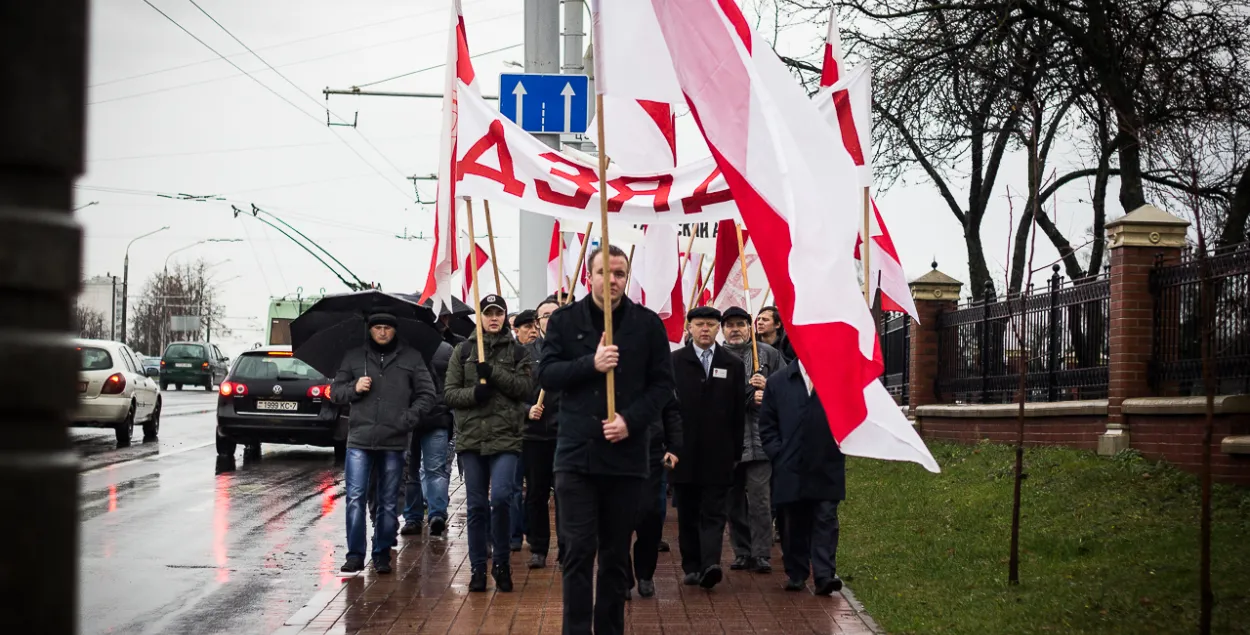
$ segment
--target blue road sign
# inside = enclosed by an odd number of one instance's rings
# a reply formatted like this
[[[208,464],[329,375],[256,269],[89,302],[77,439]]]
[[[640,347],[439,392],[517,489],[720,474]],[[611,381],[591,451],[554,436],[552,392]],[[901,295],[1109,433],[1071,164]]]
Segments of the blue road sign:
[[[584,133],[587,129],[589,114],[589,85],[587,76],[578,74],[518,74],[500,74],[500,112],[528,132],[537,133]]]

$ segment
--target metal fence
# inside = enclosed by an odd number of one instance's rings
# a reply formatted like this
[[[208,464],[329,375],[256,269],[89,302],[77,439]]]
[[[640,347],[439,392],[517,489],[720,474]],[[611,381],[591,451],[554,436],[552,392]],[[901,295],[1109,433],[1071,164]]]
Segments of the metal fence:
[[[1151,275],[1151,290],[1154,297],[1154,326],[1153,349],[1149,371],[1152,387],[1160,395],[1205,395],[1202,376],[1201,323],[1201,264],[1196,253],[1188,252],[1178,261],[1158,261]],[[1213,329],[1211,334],[1217,394],[1238,394],[1250,392],[1250,250],[1250,244],[1244,243],[1208,255],[1212,286]]]
[[[880,332],[880,339],[885,368],[882,380],[887,389],[900,405],[909,405],[909,378],[911,318],[906,313],[896,312],[884,312]]]
[[[971,302],[960,309],[938,315],[939,372],[935,388],[941,401],[949,403],[1011,403],[1019,393],[1021,364],[1025,372],[1025,400],[1035,402],[1106,398],[1108,384],[1109,342],[1108,338],[1110,283],[1105,275],[1065,284],[1056,264],[1051,281],[1039,290],[1031,288],[1022,295],[997,301],[989,284],[982,301]]]

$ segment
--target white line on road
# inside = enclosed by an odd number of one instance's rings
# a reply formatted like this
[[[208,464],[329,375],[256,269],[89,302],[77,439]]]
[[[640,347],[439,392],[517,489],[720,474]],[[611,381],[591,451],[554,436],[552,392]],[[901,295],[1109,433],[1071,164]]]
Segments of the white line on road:
[[[344,579],[340,578],[337,585],[331,583],[316,594],[299,610],[284,622],[283,627],[275,631],[273,635],[285,635],[298,633],[322,612],[325,608],[341,591],[344,587]]]

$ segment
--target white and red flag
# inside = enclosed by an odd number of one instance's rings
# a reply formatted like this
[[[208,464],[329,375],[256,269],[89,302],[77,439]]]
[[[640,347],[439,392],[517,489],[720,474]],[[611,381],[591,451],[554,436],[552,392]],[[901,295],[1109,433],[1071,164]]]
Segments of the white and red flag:
[[[434,246],[426,282],[421,295],[422,303],[432,298],[432,308],[435,315],[452,310],[452,277],[459,267],[456,219],[461,202],[456,198],[458,125],[457,116],[459,88],[461,83],[476,93],[475,73],[469,55],[465,28],[460,0],[451,0],[451,15],[444,88],[434,232]]]
[[[472,255],[466,252],[465,259],[463,265],[464,274],[461,291],[461,300],[467,303],[471,302],[472,283],[474,279],[490,261],[489,254],[475,243],[471,247],[476,251],[477,267],[477,271],[474,271],[471,259]],[[481,287],[482,283],[479,278],[479,293],[485,295],[482,291]]]
[[[844,210],[862,208],[862,190],[853,161],[845,150],[838,129],[829,126],[766,42],[756,35],[735,3],[728,0],[650,0],[680,83],[698,124],[728,184],[762,260],[788,334],[824,407],[832,434],[845,454],[883,459],[913,461],[934,472],[939,469],[928,449],[879,380],[884,366],[873,318],[861,295],[852,256],[861,216]]]
[[[836,11],[831,9],[821,80],[822,91],[817,96],[817,102],[826,118],[840,130],[845,148],[859,169],[862,184],[867,187],[871,186],[871,70],[866,64],[847,73],[845,69]],[[906,275],[888,229],[873,199],[869,233],[872,237],[868,270],[863,273],[868,279],[870,296],[880,289],[882,296],[882,309],[889,311],[904,312],[919,320]],[[860,249],[863,231],[856,245],[855,257],[861,260]]]
[[[559,220],[556,220],[553,225],[552,234],[550,242],[547,266],[547,291],[549,295],[555,295],[564,291],[565,284],[560,260],[569,258],[576,259],[576,254],[570,255],[564,253],[562,233]]]
[[[676,167],[676,142],[675,133],[676,119],[673,105],[665,102],[619,98],[612,95],[603,95],[605,117],[605,146],[612,162],[632,172],[669,172]],[[592,117],[588,130],[596,129],[597,121]]]

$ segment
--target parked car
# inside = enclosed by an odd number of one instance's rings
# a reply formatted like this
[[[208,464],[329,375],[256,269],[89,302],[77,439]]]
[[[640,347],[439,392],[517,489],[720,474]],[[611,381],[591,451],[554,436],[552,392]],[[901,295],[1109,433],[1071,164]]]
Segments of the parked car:
[[[155,440],[159,432],[162,398],[154,376],[159,376],[159,370],[144,372],[142,363],[137,356],[127,345],[113,341],[85,339],[76,339],[75,343],[81,358],[78,386],[79,404],[73,418],[73,425],[77,427],[113,428],[118,447],[130,446],[136,422],[142,422],[144,441]]]
[[[162,356],[160,366],[160,384],[162,389],[167,390],[171,384],[181,391],[184,385],[201,386],[210,391],[225,378],[229,369],[229,359],[221,353],[215,344],[204,342],[176,342],[168,345]]]
[[[233,458],[238,445],[244,445],[246,455],[259,456],[262,443],[272,443],[334,447],[336,461],[342,461],[346,456],[347,408],[334,405],[329,399],[331,379],[292,355],[291,346],[270,346],[248,351],[240,355],[219,388],[216,440],[218,456]]]

